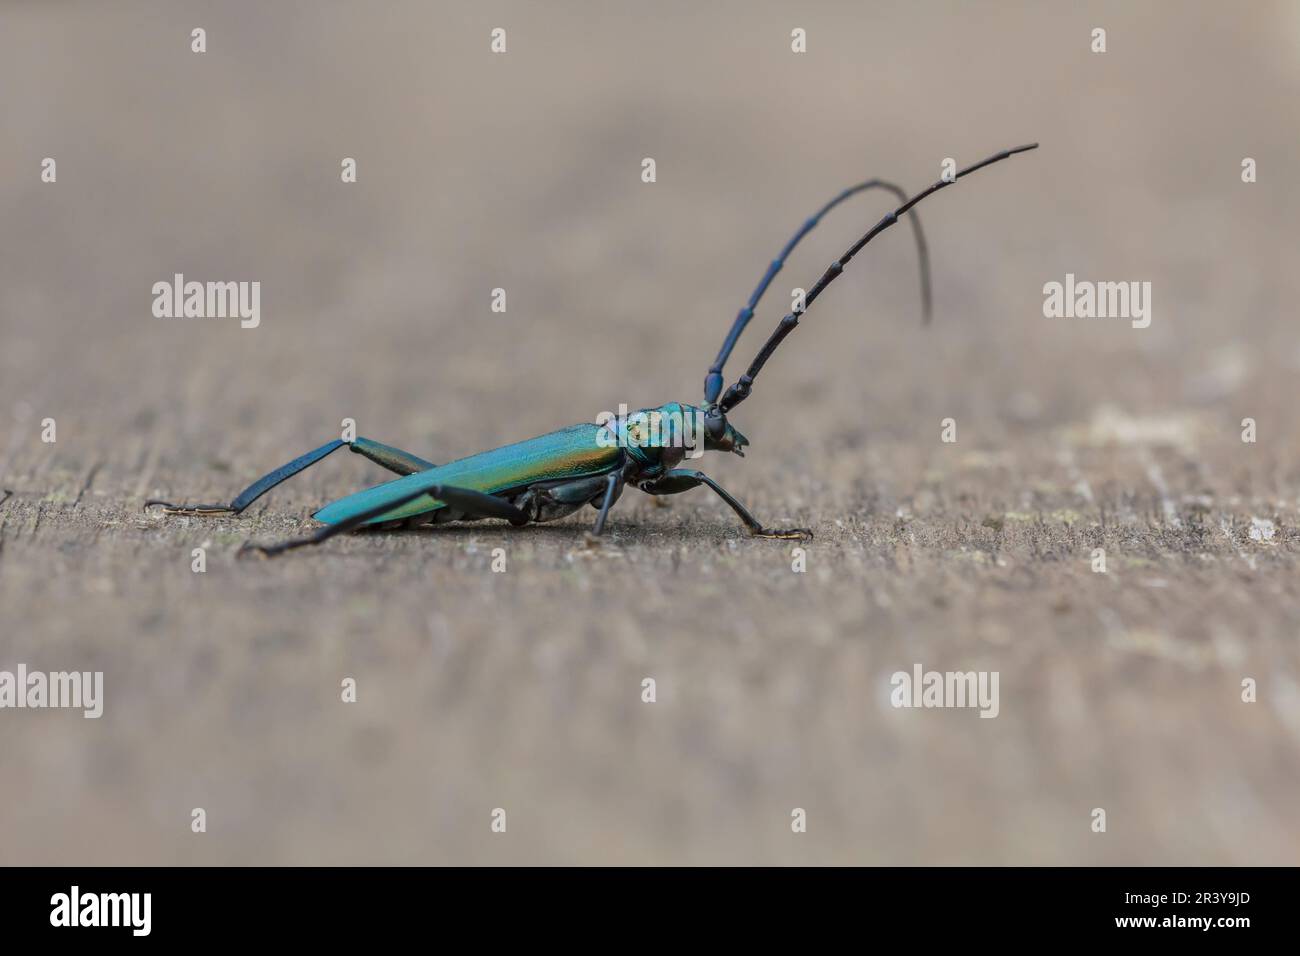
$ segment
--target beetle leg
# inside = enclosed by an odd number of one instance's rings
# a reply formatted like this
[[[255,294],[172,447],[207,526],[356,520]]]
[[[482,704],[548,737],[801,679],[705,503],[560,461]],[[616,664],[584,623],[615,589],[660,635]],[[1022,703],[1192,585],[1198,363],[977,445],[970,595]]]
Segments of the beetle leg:
[[[433,464],[401,450],[359,436],[351,444],[336,439],[301,456],[260,478],[242,492],[229,504],[178,505],[159,500],[145,501],[144,509],[160,505],[167,513],[192,516],[231,513],[238,514],[271,489],[314,464],[346,444],[355,452],[399,475],[405,475],[433,468]]]
[[[614,471],[607,476],[605,490],[599,513],[592,534],[598,536],[602,534],[609,511],[621,492],[623,481],[621,471]]]
[[[537,523],[552,521],[570,515],[588,503],[599,512],[606,496],[610,472],[578,478],[539,482],[529,486],[513,499],[513,503],[528,515],[531,521]],[[619,497],[615,491],[614,502]]]
[[[357,437],[349,445],[350,451],[357,453],[390,471],[402,476],[431,469],[437,466],[410,453],[363,437]]]
[[[239,555],[256,550],[268,558],[292,549],[318,544],[336,535],[353,530],[366,523],[398,509],[416,499],[428,496],[442,502],[469,517],[493,517],[506,519],[513,525],[524,525],[529,519],[525,513],[505,499],[475,490],[435,484],[398,499],[359,513],[335,524],[326,525],[309,535],[284,541],[273,545],[258,545],[248,541],[241,547]]]
[[[780,529],[766,528],[738,501],[712,479],[700,471],[674,469],[655,481],[642,484],[639,489],[653,495],[669,495],[685,492],[703,484],[712,489],[739,517],[753,536],[792,539],[810,539],[814,536],[811,530],[802,528]]]

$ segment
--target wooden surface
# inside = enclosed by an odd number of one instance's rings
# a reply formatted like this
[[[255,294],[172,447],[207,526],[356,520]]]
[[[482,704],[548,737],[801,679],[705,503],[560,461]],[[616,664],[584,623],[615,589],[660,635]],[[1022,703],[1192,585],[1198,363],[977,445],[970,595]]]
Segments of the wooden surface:
[[[1300,857],[1300,585],[1300,432],[1295,413],[1299,140],[1285,115],[1300,94],[1297,5],[984,10],[963,5],[679,6],[663,11],[507,4],[482,13],[391,5],[380,15],[312,5],[227,10],[10,5],[0,15],[0,484],[15,493],[0,509],[0,666],[104,671],[105,714],[0,710],[0,863],[1295,863]],[[273,562],[234,560],[240,543],[300,533],[314,508],[384,477],[375,467],[341,452],[234,518],[182,519],[140,512],[145,498],[227,499],[256,476],[335,435],[349,416],[362,434],[440,462],[617,409],[698,398],[705,368],[757,276],[802,218],[843,186],[874,174],[920,189],[951,154],[963,163],[1033,138],[1044,148],[973,177],[922,206],[935,263],[936,323],[919,329],[911,238],[896,229],[859,257],[777,354],[733,422],[753,441],[747,459],[711,455],[702,466],[768,523],[814,526],[805,574],[792,573],[791,542],[753,541],[706,490],[657,503],[629,491],[599,547],[585,540],[594,512],[519,533],[497,524],[351,537]],[[734,378],[789,302],[886,207],[868,199],[828,219],[783,272],[730,367]],[[912,667],[1000,672],[1000,715],[892,709],[889,677]],[[1065,277],[1153,282],[1153,323],[1043,318],[1042,285]],[[154,319],[150,286],[178,272],[197,280],[260,280],[263,321]],[[1090,27],[1108,27],[1110,53],[1088,53]],[[488,30],[507,27],[508,54],[488,53]],[[358,158],[359,182],[339,183],[341,157]],[[188,52],[192,26],[208,28],[208,53]],[[808,29],[809,53],[788,52],[792,27]],[[1258,159],[1259,182],[1240,182],[1241,157]],[[57,157],[57,184],[38,180],[45,155]],[[807,809],[808,833],[790,833],[793,807]],[[639,182],[644,156],[656,157],[658,182]],[[208,833],[190,833],[193,807],[207,810]],[[343,678],[356,678],[358,702],[340,702]],[[1107,833],[1090,832],[1094,807],[1107,809]],[[488,309],[495,287],[508,290],[505,314]],[[191,549],[204,546],[207,573],[191,572]],[[1242,679],[1258,681],[1258,702],[1241,702]],[[508,811],[507,833],[489,831],[496,807]]]

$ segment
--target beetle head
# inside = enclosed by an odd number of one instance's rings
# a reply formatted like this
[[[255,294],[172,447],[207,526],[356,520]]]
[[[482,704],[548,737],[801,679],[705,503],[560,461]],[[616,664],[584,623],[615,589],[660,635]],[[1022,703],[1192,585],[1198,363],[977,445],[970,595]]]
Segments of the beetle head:
[[[707,410],[693,405],[673,402],[656,408],[644,409],[607,425],[616,432],[620,446],[628,449],[633,456],[644,465],[655,464],[674,467],[693,449],[716,451],[730,451],[743,456],[742,449],[749,441],[727,422],[725,415],[716,404]]]
[[[730,451],[742,457],[744,456],[743,447],[749,444],[748,439],[728,422],[724,413],[716,402],[703,412],[705,443],[705,450]]]

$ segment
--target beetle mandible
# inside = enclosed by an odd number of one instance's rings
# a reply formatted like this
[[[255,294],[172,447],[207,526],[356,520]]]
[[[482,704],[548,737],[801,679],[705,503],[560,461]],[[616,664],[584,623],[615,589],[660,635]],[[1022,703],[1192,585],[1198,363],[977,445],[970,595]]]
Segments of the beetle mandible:
[[[807,220],[771,263],[750,298],[738,314],[705,378],[703,405],[669,403],[613,424],[580,424],[441,465],[370,439],[334,440],[299,457],[257,480],[226,505],[177,505],[159,500],[148,500],[143,507],[159,506],[173,514],[200,515],[239,513],[271,489],[347,444],[349,448],[401,477],[334,501],[312,515],[325,526],[311,534],[270,545],[245,544],[240,553],[255,551],[271,556],[368,525],[419,524],[501,517],[515,526],[557,519],[589,504],[598,510],[593,533],[602,534],[609,511],[627,485],[652,495],[673,495],[705,485],[722,498],[755,537],[812,538],[809,528],[767,528],[727,491],[702,471],[681,467],[692,434],[703,435],[704,450],[742,453],[748,441],[728,420],[727,414],[748,397],[757,375],[783,340],[797,327],[800,318],[866,243],[910,213],[920,260],[923,318],[930,317],[929,264],[924,236],[913,208],[928,196],[989,165],[1038,147],[1033,143],[1000,152],[944,178],[909,199],[897,185],[874,178],[843,191]],[[882,218],[831,265],[773,331],[745,373],[723,393],[723,367],[765,291],[799,241],[837,204],[867,189],[884,189],[902,203]]]

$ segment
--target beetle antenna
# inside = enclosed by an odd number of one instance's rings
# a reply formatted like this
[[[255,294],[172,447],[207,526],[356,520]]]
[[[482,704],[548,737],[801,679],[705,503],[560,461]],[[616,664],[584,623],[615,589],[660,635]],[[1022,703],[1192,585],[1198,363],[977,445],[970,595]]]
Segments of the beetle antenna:
[[[1032,143],[1003,151],[957,172],[953,177],[941,179],[885,216],[839,258],[832,263],[813,287],[806,293],[802,306],[784,317],[744,374],[724,394],[720,403],[721,410],[725,413],[748,397],[754,380],[766,362],[784,339],[798,324],[799,317],[809,308],[822,291],[842,273],[844,267],[865,245],[907,213],[923,199],[967,175],[1018,153],[1036,149],[1038,144]]]
[[[870,179],[846,189],[826,204],[805,222],[770,264],[745,306],[741,308],[713,364],[709,368],[704,387],[706,406],[716,402],[724,383],[722,370],[740,336],[753,316],[754,311],[770,284],[783,267],[786,260],[800,241],[819,224],[820,220],[839,204],[858,193],[877,188],[890,192],[902,203],[907,197],[903,190],[895,184],[879,179]],[[911,216],[919,259],[923,323],[929,323],[931,316],[930,272],[927,246],[918,215],[914,212]]]

